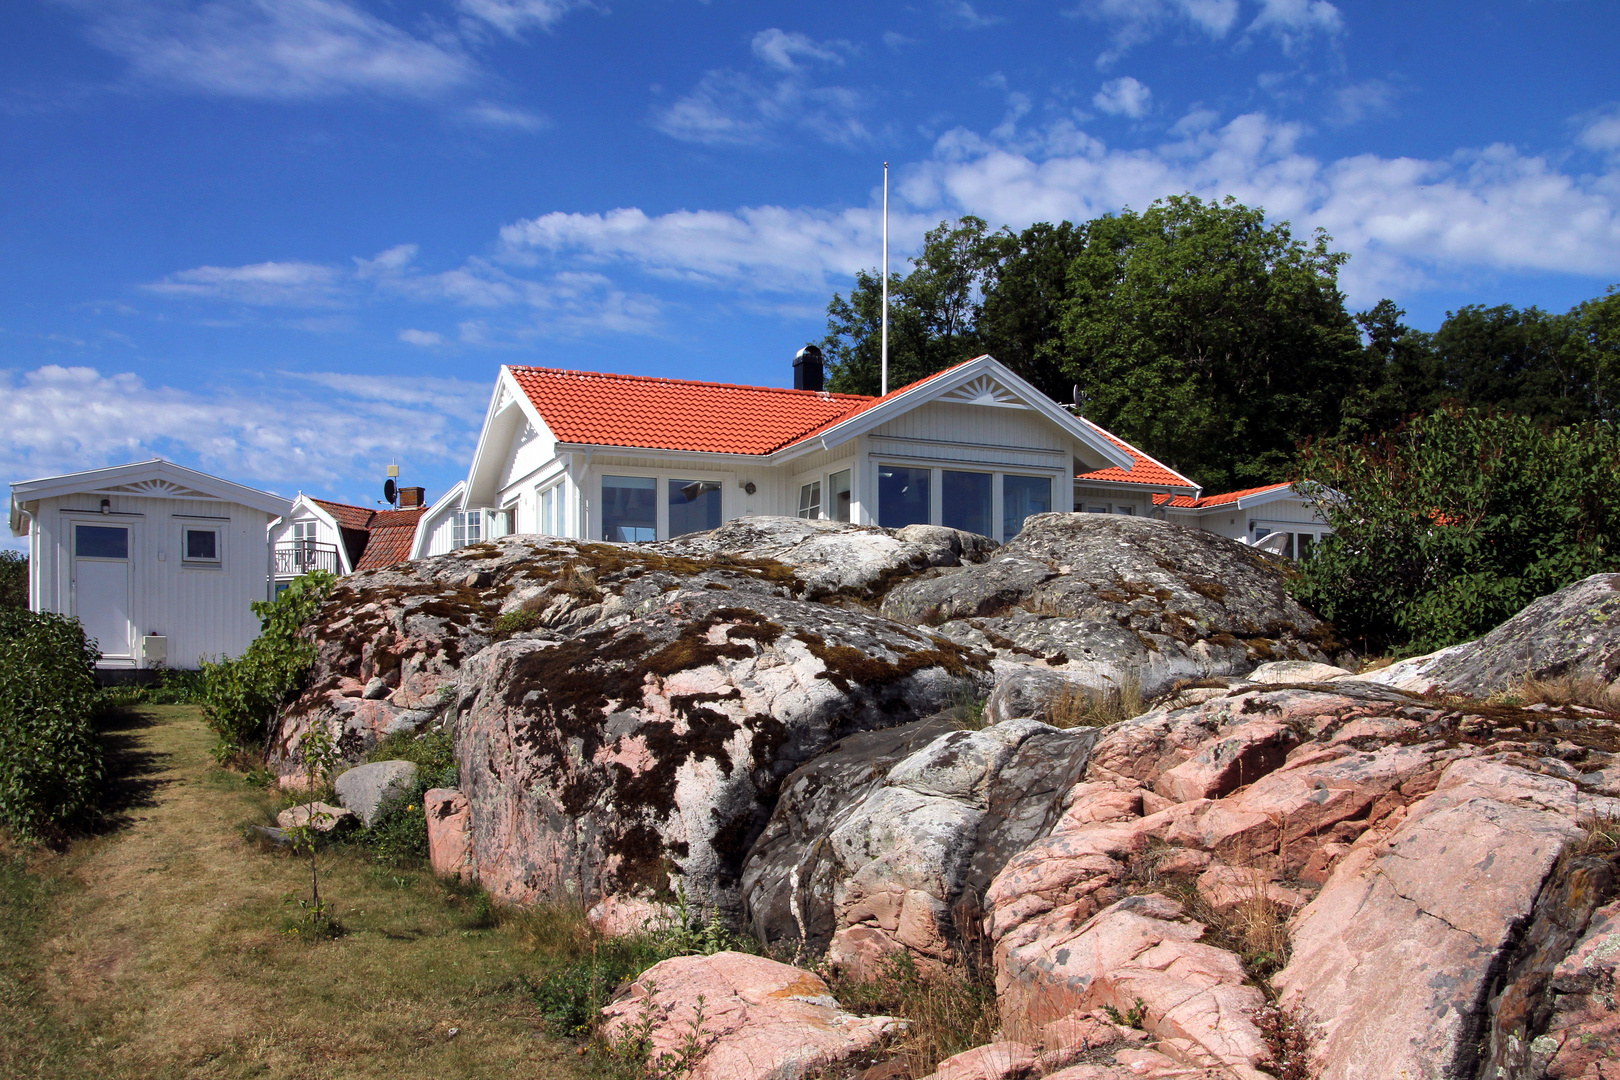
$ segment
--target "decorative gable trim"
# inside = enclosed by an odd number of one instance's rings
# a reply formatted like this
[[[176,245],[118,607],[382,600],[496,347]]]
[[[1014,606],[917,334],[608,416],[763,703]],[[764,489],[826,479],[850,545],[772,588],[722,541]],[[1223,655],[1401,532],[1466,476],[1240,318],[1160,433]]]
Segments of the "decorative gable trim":
[[[1031,406],[1002,383],[988,375],[982,375],[938,397],[939,401],[981,406],[1000,407],[1024,410],[1030,410]]]

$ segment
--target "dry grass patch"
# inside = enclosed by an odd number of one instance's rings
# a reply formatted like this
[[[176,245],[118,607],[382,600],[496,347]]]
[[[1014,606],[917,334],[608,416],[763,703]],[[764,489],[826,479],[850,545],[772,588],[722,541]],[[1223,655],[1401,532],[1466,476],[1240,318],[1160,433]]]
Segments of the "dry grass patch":
[[[1049,708],[1049,723],[1058,728],[1106,727],[1140,715],[1147,710],[1138,680],[1132,676],[1121,679],[1119,685],[1104,691],[1076,684],[1068,684],[1058,691]]]
[[[192,706],[141,709],[124,779],[138,792],[112,831],[77,842],[63,853],[29,852],[25,868],[0,871],[0,917],[7,960],[0,973],[6,1008],[0,1027],[0,1072],[9,1077],[208,1078],[256,1077],[319,1080],[354,1077],[575,1077],[579,1071],[570,1045],[541,1035],[539,1016],[521,981],[559,936],[530,917],[491,922],[486,899],[441,883],[423,868],[382,866],[360,849],[330,849],[321,855],[322,890],[348,932],[335,942],[306,942],[282,932],[289,902],[308,891],[308,863],[260,850],[242,837],[245,824],[269,822],[280,800],[273,793],[215,765],[208,753],[212,738]]]
[[[1555,706],[1575,705],[1620,714],[1620,687],[1593,676],[1538,679],[1527,676],[1522,687],[1516,695],[1518,704],[1525,706],[1540,704]]]

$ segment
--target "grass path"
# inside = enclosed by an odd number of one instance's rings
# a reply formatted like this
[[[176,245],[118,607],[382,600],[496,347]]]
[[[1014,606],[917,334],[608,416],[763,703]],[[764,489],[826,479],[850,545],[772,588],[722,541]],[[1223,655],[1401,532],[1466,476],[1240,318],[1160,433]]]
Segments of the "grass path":
[[[209,736],[192,706],[139,709],[108,736],[119,776],[112,827],[64,852],[0,860],[0,1076],[147,1080],[160,1077],[379,1078],[480,1077],[570,1078],[577,1075],[571,1046],[543,1037],[518,977],[532,968],[536,942],[521,922],[481,928],[477,906],[422,871],[383,867],[350,850],[322,856],[322,891],[350,933],[335,942],[309,943],[283,933],[287,896],[308,895],[308,865],[243,840],[244,823],[268,820],[273,796],[212,763]]]

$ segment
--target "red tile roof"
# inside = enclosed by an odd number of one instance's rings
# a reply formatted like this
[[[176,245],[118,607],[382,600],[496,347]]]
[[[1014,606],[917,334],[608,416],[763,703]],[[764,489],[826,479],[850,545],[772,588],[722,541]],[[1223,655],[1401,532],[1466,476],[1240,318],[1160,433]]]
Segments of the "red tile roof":
[[[514,366],[510,372],[557,438],[562,442],[716,453],[765,455],[875,403],[878,399],[855,395]]]
[[[1167,494],[1153,494],[1153,505],[1168,505],[1178,508],[1195,508],[1198,504],[1198,500],[1191,496],[1183,495],[1173,495]]]
[[[1077,479],[1099,481],[1116,482],[1163,487],[1198,488],[1194,482],[1145,454],[1084,417],[1080,417],[1081,421],[1132,456],[1134,463],[1129,471],[1116,467],[1111,467],[1077,475]]]
[[[375,569],[402,561],[408,558],[417,522],[426,511],[426,507],[384,511],[319,499],[310,500],[329,513],[341,528],[365,534],[366,538],[360,554],[353,567],[355,571]]]

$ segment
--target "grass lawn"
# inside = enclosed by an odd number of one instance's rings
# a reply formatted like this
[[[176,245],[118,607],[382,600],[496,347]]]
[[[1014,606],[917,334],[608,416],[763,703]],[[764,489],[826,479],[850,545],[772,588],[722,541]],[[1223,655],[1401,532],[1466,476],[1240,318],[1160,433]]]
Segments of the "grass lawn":
[[[571,1044],[544,1036],[532,1000],[519,983],[549,947],[545,927],[519,917],[488,927],[487,909],[439,883],[426,869],[393,869],[348,849],[321,855],[322,892],[349,933],[335,941],[308,942],[282,932],[296,905],[285,900],[308,895],[308,861],[262,850],[242,838],[245,822],[269,822],[275,796],[216,766],[208,752],[213,739],[192,706],[153,706],[131,711],[107,734],[116,774],[111,824],[60,853],[0,849],[0,1076],[55,1078],[263,1077],[280,1078],[579,1077],[584,1071]]]

